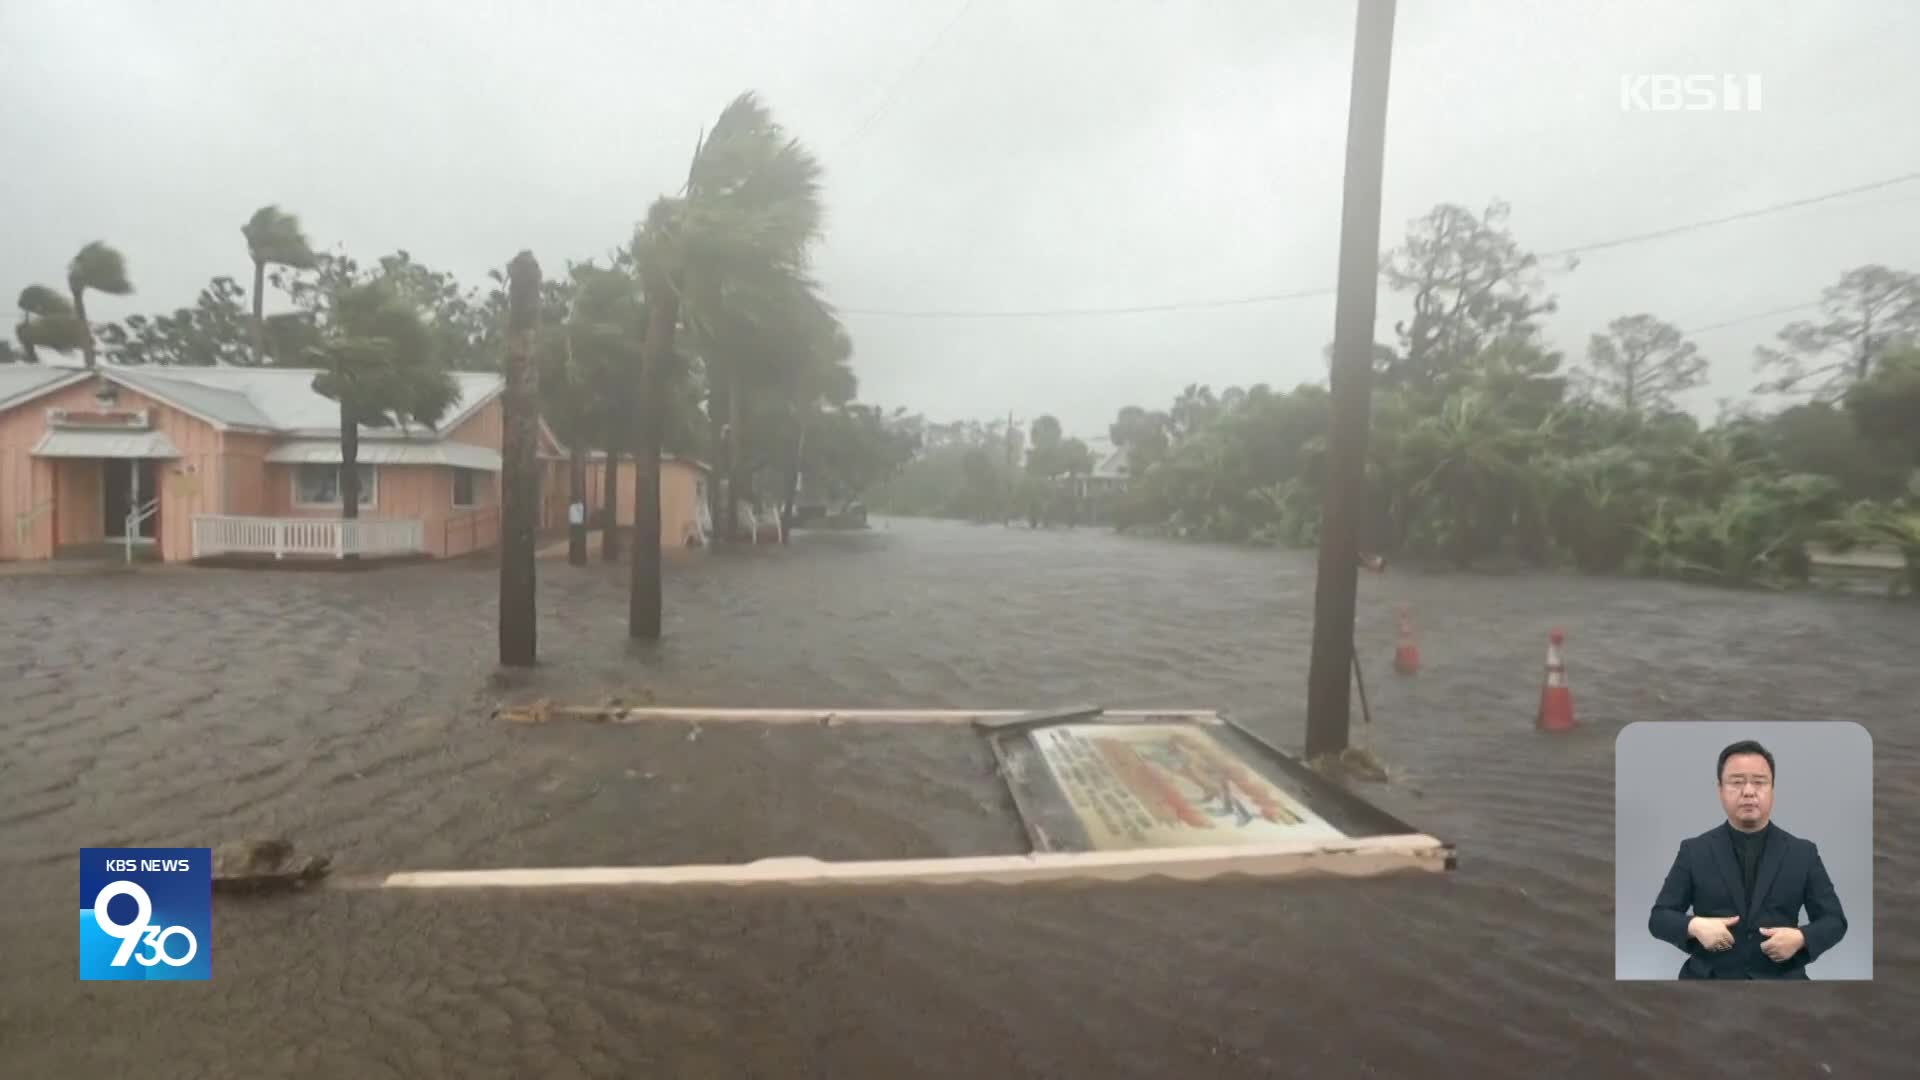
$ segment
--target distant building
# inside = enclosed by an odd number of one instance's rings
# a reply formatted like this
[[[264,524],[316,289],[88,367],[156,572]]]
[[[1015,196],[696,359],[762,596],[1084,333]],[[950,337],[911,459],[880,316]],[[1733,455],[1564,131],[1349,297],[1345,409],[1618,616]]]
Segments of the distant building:
[[[1063,482],[1074,495],[1084,498],[1123,493],[1131,481],[1127,449],[1113,446],[1111,439],[1096,437],[1082,440],[1092,453],[1094,464],[1091,474],[1065,478]]]
[[[262,367],[70,367],[9,365],[0,368],[0,560],[42,560],[125,545],[144,557],[171,562],[236,554],[274,558],[420,555],[448,558],[495,547],[499,541],[503,428],[502,375],[489,372],[454,372],[456,397],[439,427],[361,427],[358,447],[359,517],[349,522],[341,514],[339,404],[312,390],[314,370]],[[663,543],[678,547],[697,531],[701,466],[669,460],[663,463]],[[567,519],[567,449],[540,425],[540,528],[563,528]],[[590,507],[600,505],[600,486],[589,488]]]

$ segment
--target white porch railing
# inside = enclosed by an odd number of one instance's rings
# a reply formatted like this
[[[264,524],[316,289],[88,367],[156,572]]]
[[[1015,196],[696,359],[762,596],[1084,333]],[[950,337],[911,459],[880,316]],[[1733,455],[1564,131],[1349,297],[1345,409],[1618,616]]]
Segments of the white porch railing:
[[[200,558],[223,554],[267,554],[279,559],[288,556],[314,556],[340,558],[347,555],[384,556],[425,552],[425,524],[417,520],[348,520],[320,518],[275,518],[221,515],[196,515],[192,522],[193,557]]]

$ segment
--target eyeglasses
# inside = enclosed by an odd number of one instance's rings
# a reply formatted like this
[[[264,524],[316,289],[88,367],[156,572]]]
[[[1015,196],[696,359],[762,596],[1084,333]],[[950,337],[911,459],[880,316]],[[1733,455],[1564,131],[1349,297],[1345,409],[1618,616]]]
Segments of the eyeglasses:
[[[1772,782],[1770,778],[1758,777],[1729,777],[1721,781],[1721,787],[1735,791],[1751,786],[1760,791],[1765,791],[1771,786]]]

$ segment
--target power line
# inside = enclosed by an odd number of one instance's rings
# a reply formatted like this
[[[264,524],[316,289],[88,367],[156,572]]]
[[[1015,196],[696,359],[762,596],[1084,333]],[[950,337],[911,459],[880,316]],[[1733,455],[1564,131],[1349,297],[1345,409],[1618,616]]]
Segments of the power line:
[[[851,149],[864,135],[878,117],[891,105],[898,91],[913,76],[932,53],[937,49],[951,29],[971,7],[975,0],[965,0],[916,57],[887,88],[879,103],[841,144],[833,149],[835,153]]]
[[[1334,295],[1336,290],[1331,287],[1283,293],[1263,294],[1248,297],[1114,307],[984,311],[863,309],[837,307],[836,311],[845,314],[887,317],[927,318],[977,318],[981,319],[1103,316],[1221,308],[1253,305],[1271,302]]]
[[[1820,306],[1824,301],[1810,301],[1738,317],[1720,322],[1679,331],[1683,336],[1703,333],[1806,310]]]
[[[837,309],[841,314],[872,317],[945,319],[1075,318],[1206,310],[1333,296],[1337,290],[1329,287],[1229,298],[1105,307],[1032,309],[1028,310],[914,310],[842,307]],[[1912,172],[1879,181],[1719,217],[1543,253],[1544,257],[1559,257],[1619,247],[1754,218],[1918,180],[1920,172]]]
[[[1590,244],[1541,253],[1544,258],[1587,253],[1680,234],[1833,200],[1914,181],[1920,178],[1920,172],[1912,172],[1877,182],[1706,220]]]

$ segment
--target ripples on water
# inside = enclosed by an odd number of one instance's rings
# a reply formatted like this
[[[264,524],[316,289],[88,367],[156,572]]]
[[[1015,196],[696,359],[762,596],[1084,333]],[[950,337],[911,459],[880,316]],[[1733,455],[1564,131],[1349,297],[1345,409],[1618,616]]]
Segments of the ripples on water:
[[[1663,1075],[1691,1069],[1761,1076],[1891,1076],[1910,1068],[1920,997],[1920,944],[1907,895],[1920,875],[1912,817],[1920,790],[1920,615],[1873,599],[1751,594],[1559,576],[1363,576],[1359,634],[1377,723],[1358,734],[1408,775],[1382,799],[1391,810],[1461,845],[1461,869],[1445,879],[897,893],[463,895],[336,893],[218,906],[212,983],[159,987],[77,982],[73,859],[78,846],[201,844],[273,830],[335,855],[343,870],[730,860],[799,852],[842,858],[1022,850],[1022,838],[985,750],[964,732],[658,727],[514,727],[491,720],[495,573],[484,566],[439,566],[347,576],[176,570],[97,578],[0,578],[0,948],[0,1074],[200,1076],[1052,1076]],[[1299,743],[1311,617],[1311,557],[1074,533],[893,521],[867,534],[803,536],[792,549],[693,559],[671,570],[667,642],[638,648],[624,638],[624,571],[541,562],[541,667],[512,692],[592,700],[649,688],[661,702],[743,705],[1035,707],[1088,698],[1112,705],[1225,707],[1286,745]],[[1876,737],[1876,983],[1715,989],[1611,982],[1611,741],[1633,719],[1860,720]],[[1581,731],[1549,738],[1531,732],[1546,629],[1564,624]],[[1391,676],[1395,605],[1412,604],[1426,667],[1414,680]]]

